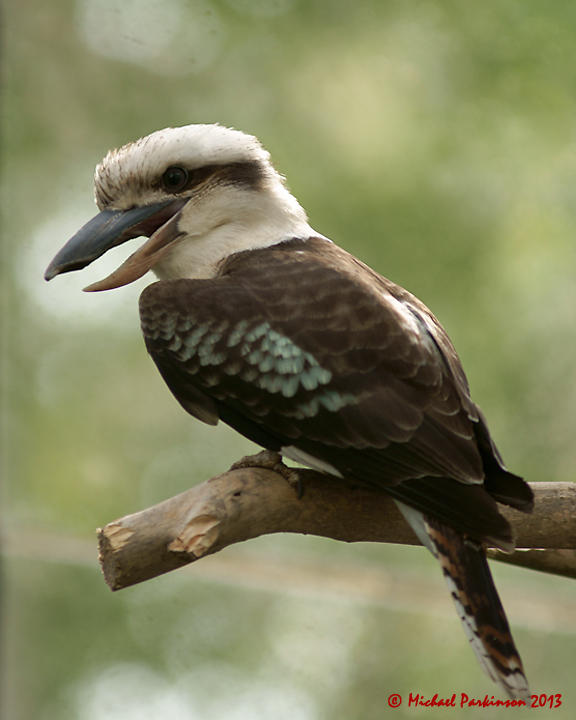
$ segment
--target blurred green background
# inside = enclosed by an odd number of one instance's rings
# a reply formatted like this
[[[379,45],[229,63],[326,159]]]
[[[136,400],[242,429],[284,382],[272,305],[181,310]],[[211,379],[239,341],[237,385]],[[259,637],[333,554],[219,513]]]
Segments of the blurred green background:
[[[92,169],[108,149],[165,126],[217,121],[259,135],[309,214],[313,226],[422,298],[447,327],[464,361],[475,398],[483,408],[510,468],[532,481],[573,481],[576,462],[576,259],[576,4],[530,0],[495,0],[490,3],[382,0],[6,0],[3,21],[3,131],[2,384],[3,539],[2,716],[8,720],[221,720],[364,720],[445,715],[447,710],[388,709],[388,693],[498,695],[475,662],[434,562],[421,548],[341,544],[308,537],[265,537],[137,587],[112,595],[102,581],[96,559],[94,528],[165,498],[223,470],[253,448],[226,428],[210,429],[188,417],[173,400],[145,352],[138,328],[137,296],[149,279],[110,293],[83,294],[80,288],[101,277],[134,247],[122,248],[83,272],[43,282],[43,270],[58,248],[93,213]],[[493,568],[535,693],[563,693],[563,704],[554,717],[575,717],[576,597],[573,582],[497,565]],[[503,710],[483,710],[483,718],[502,717]]]

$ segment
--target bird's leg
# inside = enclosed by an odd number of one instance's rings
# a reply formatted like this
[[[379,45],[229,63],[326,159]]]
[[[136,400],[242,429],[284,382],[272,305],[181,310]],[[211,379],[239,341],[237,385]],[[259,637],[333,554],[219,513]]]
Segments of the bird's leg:
[[[296,492],[298,499],[301,499],[303,495],[303,483],[299,471],[295,468],[290,468],[284,463],[281,454],[267,449],[253,455],[248,455],[237,461],[231,466],[230,470],[257,467],[271,470],[281,475]]]

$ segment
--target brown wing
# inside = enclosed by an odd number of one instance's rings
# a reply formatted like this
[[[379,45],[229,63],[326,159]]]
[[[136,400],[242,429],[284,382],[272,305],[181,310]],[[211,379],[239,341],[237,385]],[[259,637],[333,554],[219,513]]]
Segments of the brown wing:
[[[323,239],[292,240],[272,248],[241,253],[228,260],[217,278],[210,280],[181,280],[157,283],[144,291],[141,301],[142,325],[148,348],[175,396],[189,412],[212,423],[220,418],[263,446],[275,449],[292,446],[360,481],[389,489],[394,496],[426,512],[433,505],[441,510],[450,505],[461,483],[482,483],[486,464],[477,440],[478,427],[485,428],[470,397],[464,375],[449,339],[427,309],[415,297],[381,277],[337,246]],[[464,505],[477,506],[480,497],[487,497],[486,517],[495,516],[489,495],[479,488]],[[431,485],[432,477],[447,479]],[[497,457],[489,457],[499,468]]]

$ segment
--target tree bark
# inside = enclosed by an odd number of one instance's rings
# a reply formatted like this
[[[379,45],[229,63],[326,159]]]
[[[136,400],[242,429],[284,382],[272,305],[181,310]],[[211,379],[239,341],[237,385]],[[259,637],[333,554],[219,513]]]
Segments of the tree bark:
[[[114,521],[98,531],[100,560],[106,582],[112,590],[118,590],[149,579],[221,550],[227,546],[266,534],[285,532],[317,535],[347,542],[369,541],[416,545],[420,543],[389,496],[383,492],[364,488],[312,470],[299,470],[295,472],[304,490],[301,498],[294,485],[276,471],[260,467],[240,467],[215,477],[155,506]],[[530,516],[501,505],[501,510],[513,526],[518,550],[510,555],[496,550],[488,550],[491,558],[576,578],[576,483],[533,483],[532,487],[536,498],[535,510]]]

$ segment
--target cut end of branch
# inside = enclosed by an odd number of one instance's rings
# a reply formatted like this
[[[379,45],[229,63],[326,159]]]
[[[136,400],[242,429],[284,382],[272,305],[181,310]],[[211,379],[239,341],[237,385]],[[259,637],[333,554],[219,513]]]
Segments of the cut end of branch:
[[[128,543],[134,534],[135,531],[125,526],[122,521],[116,521],[110,523],[102,529],[99,528],[97,532],[105,536],[113,552],[118,552]]]
[[[98,557],[103,575],[106,583],[110,589],[114,591],[122,588],[125,585],[121,582],[122,570],[122,564],[116,563],[116,552],[107,532],[107,527],[97,529],[98,547]],[[114,525],[114,522],[109,525]]]

